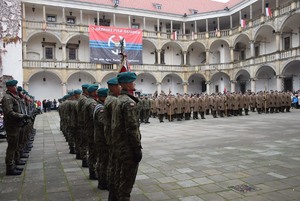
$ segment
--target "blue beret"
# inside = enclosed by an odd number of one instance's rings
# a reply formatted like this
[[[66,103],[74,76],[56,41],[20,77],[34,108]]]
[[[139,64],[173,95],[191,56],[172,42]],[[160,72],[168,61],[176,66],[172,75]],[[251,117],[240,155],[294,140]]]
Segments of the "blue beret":
[[[74,89],[74,94],[81,94],[82,92],[82,90],[80,89],[76,89],[75,91]]]
[[[87,89],[87,90],[89,93],[92,92],[96,91],[98,88],[98,84],[91,84]]]
[[[108,86],[109,85],[118,85],[119,84],[118,79],[117,77],[114,77],[112,78],[107,81]]]
[[[21,92],[23,89],[21,86],[18,86],[17,89],[17,91]]]
[[[84,84],[80,87],[87,89],[90,85],[91,84]]]
[[[10,80],[6,82],[6,86],[16,86],[18,82],[17,80]]]
[[[99,88],[97,92],[99,98],[100,97],[107,97],[108,93],[108,89],[106,88]]]
[[[123,73],[119,73],[117,77],[118,78],[118,82],[121,83],[130,83],[136,80],[137,77],[135,73],[131,72],[121,72]]]

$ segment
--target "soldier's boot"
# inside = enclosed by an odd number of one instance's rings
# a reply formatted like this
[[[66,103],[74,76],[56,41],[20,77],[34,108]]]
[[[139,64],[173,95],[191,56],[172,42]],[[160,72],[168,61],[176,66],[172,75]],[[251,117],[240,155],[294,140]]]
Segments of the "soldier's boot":
[[[89,167],[88,164],[88,162],[86,158],[83,158],[82,161],[82,167]]]
[[[290,112],[290,108],[292,107],[288,106],[286,108],[286,112]]]
[[[81,160],[82,159],[78,150],[76,153],[76,159]]]
[[[223,113],[225,112],[221,111],[220,112],[220,117],[224,117]]]
[[[201,119],[205,119],[204,114],[204,112],[201,112],[200,115],[201,115]]]
[[[95,169],[93,167],[89,167],[89,179],[92,180],[98,180],[98,179]]]
[[[25,165],[26,163],[26,161],[19,159],[17,160],[15,160],[15,165]]]
[[[249,110],[247,109],[245,109],[245,115],[250,115],[248,114]]]
[[[98,189],[103,190],[109,190],[108,185],[106,182],[102,182],[98,180]]]
[[[75,147],[71,146],[69,147],[70,151],[69,153],[72,154],[76,154]]]
[[[22,171],[18,170],[13,166],[6,166],[6,175],[8,176],[12,176],[21,175],[22,173]]]
[[[29,156],[29,154],[21,152],[20,153],[20,158],[28,158]]]
[[[239,116],[240,116],[244,115],[242,114],[243,110],[241,109],[239,109]]]
[[[109,191],[108,201],[118,201],[117,197],[113,192]]]

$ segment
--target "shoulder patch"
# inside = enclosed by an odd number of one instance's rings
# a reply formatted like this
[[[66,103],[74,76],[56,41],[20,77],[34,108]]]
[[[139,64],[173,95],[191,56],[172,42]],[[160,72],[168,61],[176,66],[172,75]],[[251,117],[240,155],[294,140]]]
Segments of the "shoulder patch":
[[[135,106],[135,103],[131,102],[130,105],[130,106],[134,107],[132,106]]]

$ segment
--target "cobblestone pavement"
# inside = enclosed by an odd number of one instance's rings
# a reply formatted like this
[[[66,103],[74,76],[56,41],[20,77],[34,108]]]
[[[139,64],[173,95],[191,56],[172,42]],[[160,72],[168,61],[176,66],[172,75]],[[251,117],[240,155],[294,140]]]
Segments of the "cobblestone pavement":
[[[210,116],[203,120],[195,120],[158,123],[158,119],[151,119],[151,124],[141,124],[143,150],[144,156],[139,168],[137,179],[132,194],[132,201],[156,200],[189,201],[221,201],[225,200],[244,201],[277,201],[300,200],[300,135],[299,128],[300,110],[292,110],[292,113],[270,114],[261,114],[251,113],[247,116],[214,119]],[[5,176],[4,156],[7,144],[5,140],[0,140],[0,200],[6,201],[17,200],[40,201],[46,200],[51,201],[63,201],[74,200],[78,201],[107,200],[108,193],[97,189],[97,181],[88,180],[88,168],[81,168],[81,161],[75,159],[74,155],[69,154],[67,144],[59,129],[59,118],[57,112],[51,112],[37,116],[35,126],[37,132],[31,153],[24,170],[21,176]],[[249,192],[245,187],[245,193],[234,190],[233,186],[245,184],[255,189]],[[242,188],[245,186],[237,186],[236,189]]]

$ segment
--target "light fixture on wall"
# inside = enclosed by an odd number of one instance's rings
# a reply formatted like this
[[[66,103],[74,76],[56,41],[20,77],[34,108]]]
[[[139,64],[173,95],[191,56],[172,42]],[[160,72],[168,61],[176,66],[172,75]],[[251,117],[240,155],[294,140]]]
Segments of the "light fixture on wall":
[[[72,11],[69,12],[70,16],[72,16]]]
[[[102,18],[105,19],[105,15],[103,14]]]
[[[225,45],[221,44],[221,48],[225,47],[223,46]]]
[[[133,17],[132,22],[135,23],[136,19],[135,21],[135,17],[134,19]]]
[[[33,4],[32,11],[33,12],[35,12],[35,8]]]

